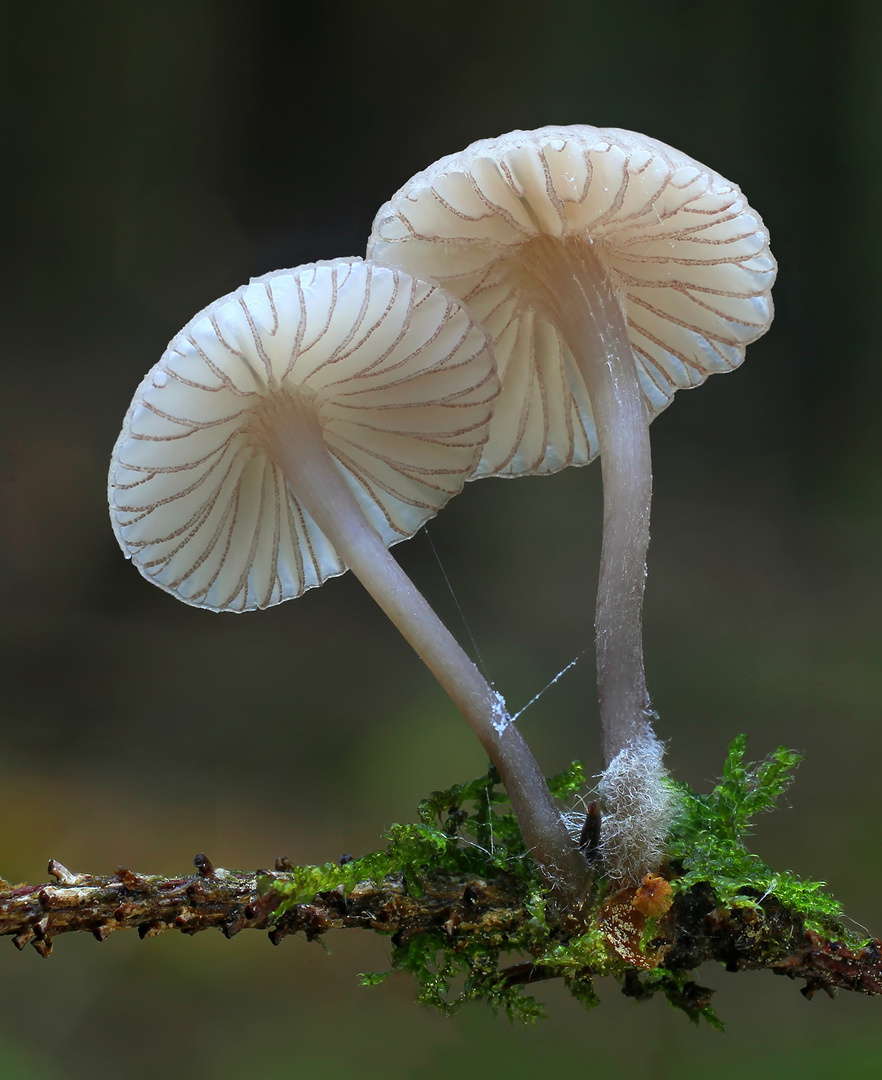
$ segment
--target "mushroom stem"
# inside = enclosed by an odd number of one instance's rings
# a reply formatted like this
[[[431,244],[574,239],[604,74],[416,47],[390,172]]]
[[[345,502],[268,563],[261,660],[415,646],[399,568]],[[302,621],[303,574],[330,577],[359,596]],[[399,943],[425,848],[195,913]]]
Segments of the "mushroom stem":
[[[549,308],[576,362],[591,403],[601,460],[604,498],[603,535],[595,621],[597,674],[604,768],[605,854],[612,876],[642,876],[658,858],[668,823],[670,799],[663,782],[662,749],[652,730],[653,713],[645,679],[642,628],[652,484],[648,413],[640,386],[624,314],[601,263],[589,246],[542,237],[532,242],[527,265],[539,302]]]
[[[487,682],[395,560],[340,473],[322,435],[319,409],[300,395],[288,394],[267,399],[267,407],[255,414],[254,436],[265,446],[299,501],[346,563],[422,659],[468,721],[501,775],[527,847],[546,881],[566,904],[578,903],[588,890],[588,864],[572,841],[533,754],[509,715],[502,697]]]

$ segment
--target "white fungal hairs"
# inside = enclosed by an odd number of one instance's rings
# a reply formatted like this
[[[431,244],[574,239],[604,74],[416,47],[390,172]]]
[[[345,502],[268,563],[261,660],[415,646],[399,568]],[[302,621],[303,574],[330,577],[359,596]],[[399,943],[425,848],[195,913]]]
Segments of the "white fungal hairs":
[[[657,869],[664,855],[666,838],[676,810],[676,795],[667,781],[668,774],[662,763],[663,745],[650,734],[644,740],[630,743],[615,756],[602,775],[599,787],[604,812],[602,819],[600,852],[604,869],[611,882],[620,887],[638,884],[646,874]]]

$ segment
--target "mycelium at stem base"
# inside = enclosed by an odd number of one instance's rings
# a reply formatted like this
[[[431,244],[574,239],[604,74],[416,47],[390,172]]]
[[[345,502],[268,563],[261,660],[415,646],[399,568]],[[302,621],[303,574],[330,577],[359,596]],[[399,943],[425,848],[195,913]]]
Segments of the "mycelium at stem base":
[[[603,536],[595,618],[597,672],[604,769],[601,791],[605,810],[602,841],[605,868],[613,879],[634,883],[659,863],[671,814],[671,801],[662,763],[662,747],[651,729],[652,711],[646,685],[643,654],[642,624],[652,485],[649,419],[621,306],[590,243],[538,237],[519,251],[519,284],[547,313],[557,326],[579,370],[590,399],[600,452],[604,495]]]
[[[556,896],[569,907],[577,906],[587,891],[589,876],[586,860],[574,845],[530,749],[506,710],[504,700],[486,681],[400,567],[364,513],[334,463],[321,432],[321,421],[306,391],[269,396],[255,411],[250,430],[280,468],[302,505],[360,581],[422,659],[471,725],[503,780],[528,850]]]

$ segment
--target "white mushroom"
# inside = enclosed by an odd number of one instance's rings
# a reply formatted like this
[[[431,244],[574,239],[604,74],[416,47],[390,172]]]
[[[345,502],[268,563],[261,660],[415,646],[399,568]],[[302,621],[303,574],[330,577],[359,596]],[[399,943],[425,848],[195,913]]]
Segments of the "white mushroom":
[[[661,749],[653,733],[643,665],[642,613],[652,485],[648,422],[671,401],[675,389],[696,386],[713,372],[729,371],[741,363],[746,345],[767,330],[772,316],[770,290],[776,273],[766,230],[737,187],[684,154],[645,136],[622,130],[577,126],[516,132],[476,143],[413,177],[378,213],[367,249],[370,257],[434,279],[463,300],[492,337],[503,388],[476,476],[549,472],[601,456],[604,487],[604,536],[596,615],[598,681],[606,772],[604,840],[608,872],[627,880],[640,876],[657,859],[667,822]],[[641,822],[631,814],[635,804],[653,808]]]
[[[448,292],[401,271],[356,260],[338,260],[267,274],[210,305],[183,328],[139,386],[114,450],[109,477],[110,512],[120,547],[146,577],[188,603],[216,610],[244,611],[278,603],[351,568],[432,671],[472,725],[507,784],[528,845],[538,836],[537,860],[551,880],[562,862],[573,878],[585,864],[569,840],[542,775],[497,692],[490,687],[389,553],[387,546],[410,536],[460,489],[477,464],[499,386],[487,335]]]

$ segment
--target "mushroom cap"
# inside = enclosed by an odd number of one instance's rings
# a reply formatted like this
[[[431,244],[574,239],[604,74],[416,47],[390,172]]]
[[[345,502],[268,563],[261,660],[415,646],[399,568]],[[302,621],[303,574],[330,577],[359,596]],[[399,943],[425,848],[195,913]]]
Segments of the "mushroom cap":
[[[742,362],[746,345],[763,334],[773,318],[770,291],[777,271],[761,218],[749,206],[738,187],[681,152],[645,136],[623,130],[576,125],[517,132],[474,143],[461,153],[445,157],[411,179],[377,212],[368,246],[369,257],[434,279],[465,302],[473,315],[491,334],[503,389],[496,407],[489,440],[475,475],[548,472],[589,461],[599,452],[590,400],[561,333],[524,289],[517,267],[520,248],[543,236],[571,245],[589,244],[623,308],[650,420],[669,404],[676,389],[697,386],[711,373],[730,371]]]
[[[113,452],[108,483],[111,518],[119,544],[146,577],[188,603],[216,610],[248,610],[277,604],[346,571],[337,551],[302,506],[253,429],[254,410],[276,395],[295,394],[314,405],[331,459],[387,546],[409,537],[460,489],[478,461],[499,386],[486,333],[474,323],[460,303],[443,290],[402,271],[355,259],[322,262],[263,275],[205,308],[182,329],[138,387]]]

